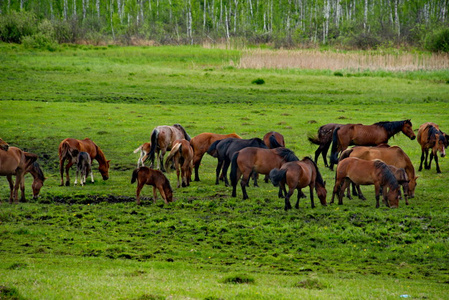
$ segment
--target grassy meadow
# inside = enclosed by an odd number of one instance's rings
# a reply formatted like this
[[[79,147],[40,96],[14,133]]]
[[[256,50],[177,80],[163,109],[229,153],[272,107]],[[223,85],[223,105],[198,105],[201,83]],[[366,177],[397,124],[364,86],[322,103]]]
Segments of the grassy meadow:
[[[449,203],[447,195],[449,162],[440,157],[441,175],[434,168],[420,172],[415,196],[407,207],[402,200],[398,209],[375,208],[374,187],[362,187],[368,201],[345,199],[342,207],[336,204],[311,208],[309,198],[301,200],[299,210],[283,211],[284,201],[277,198],[277,188],[265,183],[247,189],[250,199],[243,201],[239,185],[236,198],[230,197],[232,188],[214,184],[216,160],[206,154],[200,168],[200,181],[186,188],[176,188],[176,173],[167,173],[172,184],[175,202],[165,206],[160,198],[153,205],[150,186],[143,189],[143,205],[135,205],[135,185],[129,184],[138,156],[132,151],[149,140],[152,129],[159,125],[182,124],[191,137],[204,132],[226,133],[235,132],[245,138],[260,137],[272,130],[283,133],[288,147],[300,157],[313,155],[317,147],[307,142],[307,136],[316,133],[319,126],[328,123],[370,123],[411,119],[414,128],[427,121],[438,123],[443,131],[449,131],[449,70],[401,72],[353,70],[261,69],[241,68],[242,51],[193,47],[110,47],[66,46],[56,52],[31,52],[16,45],[0,44],[0,137],[12,145],[37,154],[47,179],[38,200],[31,200],[31,175],[26,178],[27,203],[8,205],[9,186],[4,178],[0,182],[0,299],[321,299],[398,299],[402,294],[414,299],[445,299],[449,280]],[[91,137],[111,161],[110,179],[104,182],[93,164],[96,183],[83,186],[59,187],[58,144],[66,137],[81,138]],[[389,143],[401,146],[410,157],[417,172],[421,153],[418,143],[399,133]],[[321,157],[318,165],[327,185],[329,203],[335,174],[324,167]],[[265,84],[252,83],[262,78]]]

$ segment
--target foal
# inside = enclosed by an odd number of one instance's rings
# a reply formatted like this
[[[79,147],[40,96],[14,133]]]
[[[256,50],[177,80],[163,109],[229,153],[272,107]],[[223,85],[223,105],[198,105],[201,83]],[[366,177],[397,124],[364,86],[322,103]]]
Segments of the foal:
[[[91,177],[91,182],[93,183],[94,181],[92,171],[92,161],[90,155],[86,152],[79,152],[79,153],[77,157],[77,167],[74,185],[77,185],[77,181],[79,174],[80,176],[80,183],[82,187],[86,182],[86,178],[88,173],[90,173]]]
[[[139,166],[144,166],[144,162],[148,159],[150,150],[151,150],[151,143],[148,142],[143,144],[133,151],[136,153],[140,151],[140,156],[137,162],[137,168],[141,167]]]
[[[156,189],[158,189],[165,203],[173,202],[173,192],[169,181],[166,177],[161,171],[148,168],[144,166],[134,170],[132,175],[131,184],[138,182],[136,194],[136,201],[137,205],[140,205],[140,193],[145,184],[153,186],[153,202],[155,203],[157,198]]]

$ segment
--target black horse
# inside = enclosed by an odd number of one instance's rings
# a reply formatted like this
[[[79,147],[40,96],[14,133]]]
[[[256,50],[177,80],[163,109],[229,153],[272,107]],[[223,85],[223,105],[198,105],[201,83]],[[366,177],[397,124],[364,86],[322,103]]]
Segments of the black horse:
[[[225,182],[226,187],[230,185],[227,178],[227,171],[231,162],[232,157],[234,153],[244,148],[249,147],[255,147],[267,149],[267,147],[263,141],[259,138],[245,139],[230,138],[226,138],[215,142],[210,146],[207,152],[210,155],[217,158],[218,162],[216,170],[216,184],[219,185],[220,170],[222,170],[222,178]]]
[[[327,154],[330,147],[332,143],[333,134],[334,130],[343,125],[341,124],[334,123],[330,123],[322,126],[318,129],[318,136],[309,136],[308,139],[313,144],[319,145],[318,149],[315,152],[315,160],[314,158],[315,163],[318,163],[318,159],[320,154],[322,155],[325,167],[329,167],[327,160]]]

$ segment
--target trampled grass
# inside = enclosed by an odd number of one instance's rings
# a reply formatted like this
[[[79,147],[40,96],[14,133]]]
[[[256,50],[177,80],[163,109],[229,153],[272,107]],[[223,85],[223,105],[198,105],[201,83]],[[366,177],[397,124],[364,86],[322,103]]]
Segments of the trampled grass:
[[[331,122],[371,124],[378,121],[411,119],[415,128],[427,121],[437,122],[443,130],[449,128],[448,107],[449,85],[429,75],[410,74],[414,79],[397,76],[334,76],[332,72],[297,70],[239,70],[229,62],[238,60],[238,53],[189,47],[69,49],[55,54],[25,52],[5,45],[1,53],[0,108],[1,137],[12,145],[37,153],[47,179],[39,200],[30,200],[31,178],[27,178],[27,198],[31,201],[17,205],[7,205],[8,186],[4,178],[0,183],[0,250],[2,257],[0,268],[0,285],[15,288],[24,298],[59,298],[174,299],[275,299],[310,298],[396,299],[404,293],[414,298],[444,299],[448,279],[448,201],[446,189],[449,166],[446,159],[439,159],[443,174],[437,174],[434,168],[419,173],[416,196],[407,207],[401,201],[399,209],[375,208],[373,187],[363,188],[368,201],[346,200],[343,206],[333,205],[311,209],[309,199],[301,200],[300,209],[285,212],[276,190],[271,184],[260,183],[260,188],[248,187],[249,200],[242,201],[240,187],[235,198],[230,197],[230,188],[214,185],[216,160],[206,154],[200,169],[201,181],[174,191],[175,202],[166,207],[159,198],[157,205],[152,205],[150,186],[143,189],[143,206],[135,206],[135,186],[129,182],[138,157],[131,151],[150,138],[151,130],[157,125],[181,123],[192,137],[203,132],[229,133],[234,131],[245,138],[260,137],[271,129],[281,132],[290,148],[300,157],[312,155],[317,147],[307,142],[307,135],[316,132],[320,125]],[[59,187],[57,146],[65,137],[92,138],[111,160],[110,180],[104,182],[94,168],[95,183],[80,187]],[[418,143],[399,133],[390,143],[403,147],[417,169],[421,152]],[[323,168],[321,157],[318,164],[327,184],[329,202],[334,173]],[[226,278],[255,279],[251,284],[224,284]],[[266,83],[259,85],[250,83],[261,77]],[[175,187],[176,175],[169,172],[168,176]]]

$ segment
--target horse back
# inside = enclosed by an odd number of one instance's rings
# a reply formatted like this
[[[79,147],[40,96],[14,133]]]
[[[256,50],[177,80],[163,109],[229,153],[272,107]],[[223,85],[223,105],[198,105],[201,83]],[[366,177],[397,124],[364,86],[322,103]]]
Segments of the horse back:
[[[23,155],[23,151],[19,148],[10,146],[8,150],[9,151],[0,151],[0,175],[3,176],[10,175],[14,175],[22,160]]]

